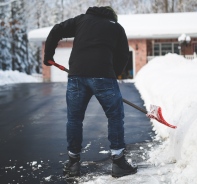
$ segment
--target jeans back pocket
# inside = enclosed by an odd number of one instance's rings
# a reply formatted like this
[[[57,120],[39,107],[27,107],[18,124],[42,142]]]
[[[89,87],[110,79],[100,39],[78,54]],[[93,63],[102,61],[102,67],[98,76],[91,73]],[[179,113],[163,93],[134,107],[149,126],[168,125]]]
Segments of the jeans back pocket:
[[[114,90],[113,79],[107,78],[94,78],[93,81],[94,86],[96,93],[95,95],[102,98],[110,98],[114,96],[115,94]]]
[[[68,78],[68,79],[67,94],[68,98],[72,100],[73,99],[75,99],[79,97],[79,92],[78,79],[76,78]]]

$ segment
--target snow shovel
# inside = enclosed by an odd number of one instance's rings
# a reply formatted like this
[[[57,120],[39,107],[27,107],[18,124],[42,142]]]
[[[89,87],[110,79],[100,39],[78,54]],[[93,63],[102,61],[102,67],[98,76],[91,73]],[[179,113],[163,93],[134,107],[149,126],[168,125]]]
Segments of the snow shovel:
[[[149,112],[144,109],[141,108],[134,104],[123,98],[123,102],[129,105],[142,112],[146,114],[147,117],[154,119],[163,124],[171,128],[177,128],[177,126],[172,125],[166,122],[164,118],[163,119],[162,111],[161,107],[154,105],[150,105],[150,110]],[[69,72],[70,71],[63,66],[58,64],[53,61],[48,61],[49,64],[50,62],[50,64],[55,66],[62,70],[67,72],[68,74]]]

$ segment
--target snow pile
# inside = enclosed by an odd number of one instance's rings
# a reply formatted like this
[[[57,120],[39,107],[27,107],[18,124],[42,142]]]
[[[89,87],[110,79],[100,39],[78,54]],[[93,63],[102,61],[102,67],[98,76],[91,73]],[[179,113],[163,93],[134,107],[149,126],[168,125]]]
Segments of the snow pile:
[[[161,107],[163,113],[164,119],[171,124],[176,125],[178,129],[172,129],[161,124],[154,120],[152,121],[157,137],[155,138],[163,140],[162,145],[155,149],[150,154],[150,161],[156,165],[175,163],[174,167],[171,171],[171,183],[184,184],[192,183],[193,184],[197,182],[197,159],[196,155],[197,149],[197,112],[196,114],[197,106],[197,59],[189,60],[175,54],[168,54],[165,56],[159,57],[152,60],[145,66],[141,69],[136,77],[136,81],[135,84],[141,94],[142,98],[145,102],[145,107],[149,110],[150,103]]]
[[[40,80],[35,77],[34,77],[30,75],[28,75],[24,73],[22,73],[18,71],[14,71],[10,70],[4,71],[0,70],[0,85],[10,84],[15,83],[27,83],[36,82],[40,82]]]

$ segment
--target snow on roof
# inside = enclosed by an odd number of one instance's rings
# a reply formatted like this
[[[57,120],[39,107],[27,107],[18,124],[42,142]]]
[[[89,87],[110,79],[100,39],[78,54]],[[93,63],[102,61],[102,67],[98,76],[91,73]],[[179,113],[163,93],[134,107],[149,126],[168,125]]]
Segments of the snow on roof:
[[[192,12],[194,13],[172,13],[150,14],[140,14],[126,15],[122,15],[118,16],[120,24],[124,27],[128,38],[177,38],[183,33],[184,33],[192,37],[197,37],[197,27],[195,24],[195,20],[197,20],[197,13]]]
[[[49,33],[52,28],[52,26],[50,27],[41,28],[32,30],[28,33],[28,39],[31,41],[45,41]]]
[[[118,21],[124,28],[128,38],[132,39],[153,38],[177,38],[183,33],[184,33],[192,37],[197,37],[197,27],[195,23],[195,20],[197,20],[197,12],[191,12],[189,13],[168,13],[146,14],[136,14],[122,15],[118,15]],[[47,28],[36,29],[29,32],[28,35],[30,41],[45,41],[52,27],[45,27]]]

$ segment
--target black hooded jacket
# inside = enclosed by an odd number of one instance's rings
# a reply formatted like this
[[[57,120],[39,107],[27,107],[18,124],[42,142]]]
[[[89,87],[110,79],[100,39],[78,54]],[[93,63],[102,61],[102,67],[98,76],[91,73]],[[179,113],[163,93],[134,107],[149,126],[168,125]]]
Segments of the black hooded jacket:
[[[122,26],[117,22],[117,18],[115,13],[111,10],[105,7],[91,7],[87,10],[86,14],[82,14],[74,18],[69,19],[59,24],[57,24],[53,27],[48,36],[45,45],[45,49],[44,64],[49,65],[46,61],[52,60],[58,43],[62,38],[69,38],[74,37],[73,46],[69,61],[69,75],[73,75],[89,77],[98,77],[115,78],[121,74],[128,61],[129,51],[127,38],[124,30]]]

